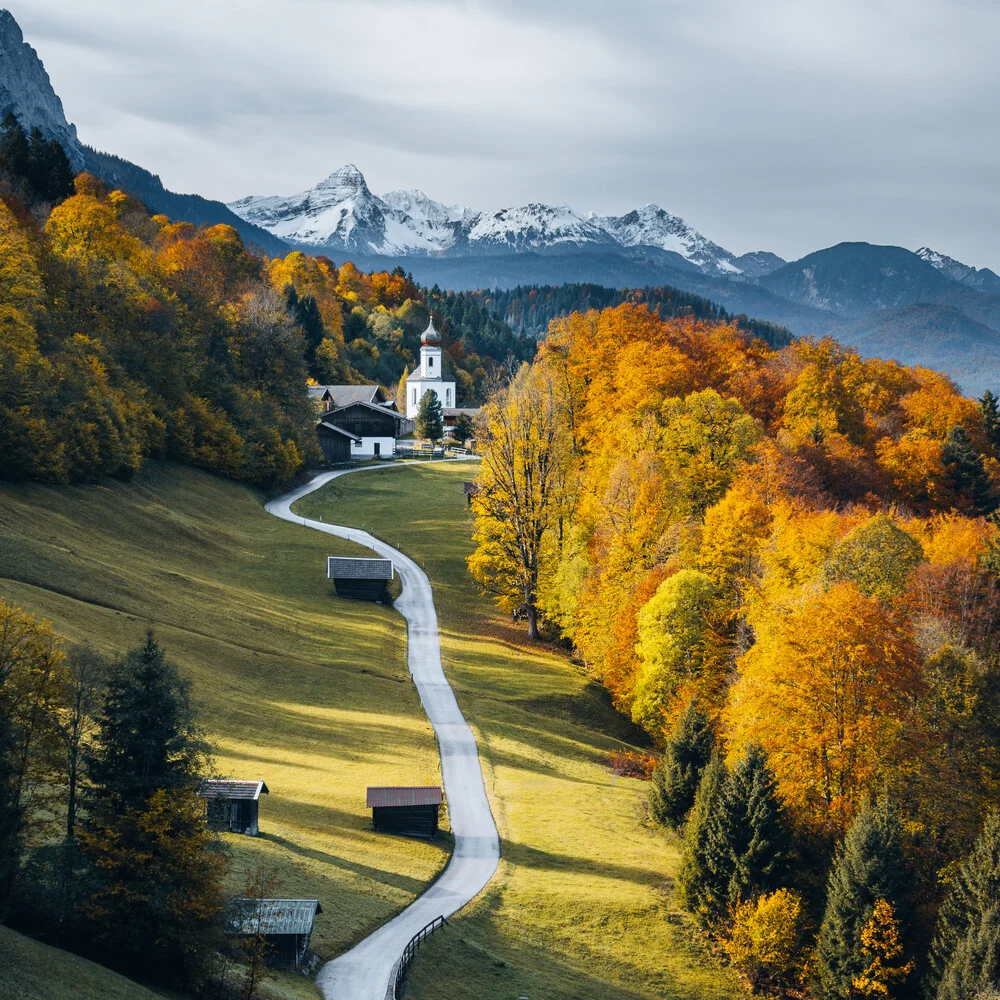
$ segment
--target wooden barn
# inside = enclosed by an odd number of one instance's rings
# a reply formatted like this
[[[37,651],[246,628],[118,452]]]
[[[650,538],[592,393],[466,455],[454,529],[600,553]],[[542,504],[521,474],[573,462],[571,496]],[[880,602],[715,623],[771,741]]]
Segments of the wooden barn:
[[[367,807],[372,809],[374,830],[380,832],[431,838],[436,837],[438,831],[439,811],[443,799],[442,788],[435,786],[413,787],[368,787],[367,792]]]
[[[381,404],[359,401],[355,401],[328,411],[321,416],[319,426],[335,427],[352,437],[351,457],[355,459],[390,458],[394,456],[396,440],[400,433],[400,425],[406,420],[398,411],[393,401]]]
[[[352,459],[352,450],[362,444],[361,439],[356,437],[348,431],[322,418],[317,425],[317,437],[325,462],[329,464],[346,464]]]
[[[373,601],[380,601],[384,599],[388,583],[394,578],[394,568],[392,560],[363,558],[328,557],[327,570],[328,579],[334,580],[336,592],[339,597]]]
[[[260,794],[270,794],[264,781],[212,779],[203,781],[197,795],[206,800],[208,825],[212,829],[254,836],[259,835],[258,815]]]
[[[263,936],[266,942],[266,960],[268,965],[295,970],[307,968],[309,964],[309,951],[315,916],[323,911],[319,901],[314,899],[268,899],[241,898],[231,900],[227,934],[243,938]]]

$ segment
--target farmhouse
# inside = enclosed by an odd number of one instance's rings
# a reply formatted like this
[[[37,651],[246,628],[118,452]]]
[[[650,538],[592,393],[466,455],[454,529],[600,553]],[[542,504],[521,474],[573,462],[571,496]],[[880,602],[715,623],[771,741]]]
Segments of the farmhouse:
[[[453,409],[456,404],[456,382],[447,379],[443,364],[440,334],[436,330],[431,316],[428,327],[422,336],[421,359],[420,367],[408,377],[406,391],[406,417],[413,420],[419,411],[420,401],[427,392],[432,392],[438,397],[442,410]]]
[[[336,592],[339,597],[380,602],[384,598],[387,585],[394,577],[394,567],[391,560],[368,558],[328,557],[327,566],[327,577],[334,581]]]
[[[315,916],[323,911],[319,901],[314,899],[266,899],[240,898],[231,900],[227,934],[239,937],[264,937],[267,947],[267,964],[299,971],[308,964],[308,957]]]
[[[321,419],[317,425],[317,437],[325,462],[329,464],[342,464],[350,461],[353,449],[362,445],[362,440],[349,432],[331,422]]]
[[[403,418],[398,412],[394,401],[383,404],[355,401],[326,412],[321,416],[318,427],[337,428],[351,437],[350,458],[392,457],[395,453],[395,445]]]
[[[211,829],[255,836],[259,834],[258,818],[259,798],[261,794],[270,794],[264,781],[242,780],[221,780],[211,779],[202,782],[197,795],[206,800],[207,823]]]
[[[451,408],[443,410],[443,415],[444,433],[446,438],[450,438],[454,436],[454,431],[460,416],[466,416],[474,425],[481,408]]]
[[[442,788],[435,786],[419,786],[415,787],[368,787],[367,792],[367,806],[373,812],[373,828],[379,832],[434,838],[438,832],[439,810],[443,799]]]

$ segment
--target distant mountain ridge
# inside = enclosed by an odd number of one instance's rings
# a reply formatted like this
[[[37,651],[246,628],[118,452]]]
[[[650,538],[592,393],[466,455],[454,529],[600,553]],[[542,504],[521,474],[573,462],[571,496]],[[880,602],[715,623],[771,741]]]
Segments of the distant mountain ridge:
[[[241,218],[296,246],[333,252],[353,251],[370,256],[422,256],[472,257],[513,253],[600,252],[650,247],[674,256],[674,266],[689,266],[708,274],[741,275],[745,266],[754,276],[785,262],[764,251],[738,258],[688,225],[684,220],[651,203],[618,217],[579,214],[568,206],[533,203],[487,212],[437,202],[420,191],[393,191],[380,197],[371,191],[360,169],[349,163],[309,190],[290,196],[248,196],[228,205]]]

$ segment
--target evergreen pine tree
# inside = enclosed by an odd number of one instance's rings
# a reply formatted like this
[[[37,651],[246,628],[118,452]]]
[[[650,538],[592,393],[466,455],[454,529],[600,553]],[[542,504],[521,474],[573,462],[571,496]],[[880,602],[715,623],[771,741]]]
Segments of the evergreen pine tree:
[[[777,784],[762,747],[754,746],[732,770],[727,784],[724,810],[727,815],[727,831],[730,839],[731,871],[728,896],[730,905],[734,907],[747,900],[787,886],[790,874],[791,837],[777,792]]]
[[[25,179],[29,172],[30,158],[27,134],[16,115],[11,110],[5,117],[0,127],[3,131],[3,138],[0,142],[0,159],[8,171],[18,178]]]
[[[987,514],[996,509],[997,503],[993,495],[990,480],[986,472],[982,456],[975,450],[963,426],[957,423],[951,430],[944,444],[942,452],[942,460],[951,478],[957,493],[966,498],[971,512],[976,515]]]
[[[987,390],[979,401],[984,430],[988,443],[999,458],[1000,456],[1000,399],[992,392]]]
[[[853,980],[865,973],[866,963],[863,951],[862,932],[873,915],[876,902],[881,898],[892,906],[905,940],[908,914],[905,892],[906,883],[901,849],[902,827],[898,812],[888,798],[884,797],[875,802],[865,801],[838,849],[828,883],[826,908],[818,939],[817,960],[818,971],[817,992],[821,1000],[845,1000],[853,996]]]
[[[443,436],[443,415],[440,400],[435,392],[428,390],[421,399],[416,420],[416,432],[418,437],[428,439],[432,442],[440,440]]]
[[[957,944],[936,991],[933,1000],[976,1000],[997,995],[1000,990],[1000,903],[995,901],[975,922]]]
[[[88,756],[88,768],[96,807],[118,815],[127,809],[140,809],[156,790],[195,787],[204,758],[204,746],[197,736],[193,721],[187,685],[149,632],[143,645],[128,652],[113,669],[99,718],[95,749]]]
[[[732,875],[729,852],[726,848],[728,829],[725,800],[728,771],[722,756],[715,752],[703,772],[685,831],[683,852],[677,879],[679,899],[705,929],[713,928],[726,913],[729,885]]]
[[[1000,903],[1000,812],[994,812],[987,818],[982,831],[952,881],[949,893],[939,911],[935,936],[930,952],[925,990],[928,1000],[936,1000],[948,969],[964,965],[968,955],[976,951],[978,942],[982,943],[988,932],[980,930],[990,912]],[[963,959],[955,961],[960,945],[963,949]]]
[[[30,133],[28,139],[29,161],[27,178],[32,191],[36,198],[46,199],[48,188],[47,168],[48,164],[48,145],[40,128],[34,127]]]
[[[53,139],[47,146],[45,166],[46,186],[45,198],[51,201],[61,201],[74,193],[74,173],[69,160],[61,144]]]
[[[681,826],[692,808],[702,772],[709,761],[714,747],[714,733],[708,718],[693,701],[679,719],[668,741],[659,765],[652,775],[649,801],[652,814],[657,821],[676,829]]]

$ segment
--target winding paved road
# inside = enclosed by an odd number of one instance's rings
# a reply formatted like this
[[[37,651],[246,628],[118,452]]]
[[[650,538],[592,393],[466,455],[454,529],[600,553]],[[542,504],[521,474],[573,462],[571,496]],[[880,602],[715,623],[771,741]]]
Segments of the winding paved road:
[[[389,466],[385,465],[323,473],[304,486],[265,505],[274,516],[361,544],[393,562],[404,587],[394,605],[408,623],[408,666],[424,708],[436,734],[440,749],[443,779],[455,849],[445,872],[428,890],[399,915],[320,970],[316,981],[327,1000],[385,1000],[392,970],[410,939],[437,916],[450,916],[474,898],[491,879],[499,864],[499,838],[486,794],[475,738],[462,713],[442,669],[437,618],[429,578],[411,559],[364,531],[305,519],[291,512],[292,503],[341,475]]]

